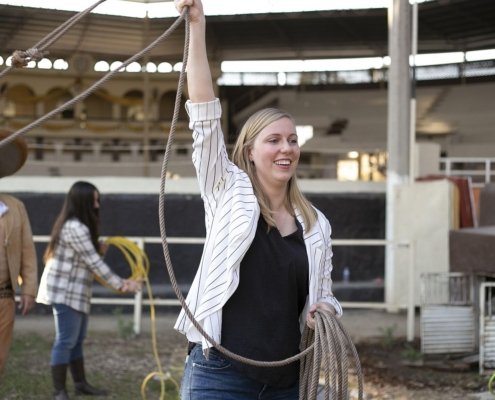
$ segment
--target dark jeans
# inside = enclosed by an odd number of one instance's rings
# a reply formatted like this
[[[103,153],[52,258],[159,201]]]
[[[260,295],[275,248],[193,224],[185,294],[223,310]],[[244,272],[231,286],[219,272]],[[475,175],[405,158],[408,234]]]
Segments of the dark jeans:
[[[230,361],[226,359],[216,349],[210,349],[208,359],[205,358],[200,345],[195,345],[187,358],[181,385],[181,400],[297,400],[299,397],[299,390],[298,383],[288,388],[277,388],[255,381],[236,371],[231,365]]]

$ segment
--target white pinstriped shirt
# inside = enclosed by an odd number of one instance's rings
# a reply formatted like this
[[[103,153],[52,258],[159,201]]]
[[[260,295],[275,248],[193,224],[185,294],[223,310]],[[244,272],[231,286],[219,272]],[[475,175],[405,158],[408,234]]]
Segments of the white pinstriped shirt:
[[[53,257],[47,261],[40,281],[40,285],[36,301],[45,304],[64,304],[78,311],[89,313],[92,293],[93,274],[97,275],[104,280],[112,287],[117,290],[122,286],[123,280],[111,270],[94,248],[88,227],[75,218],[65,222],[61,230],[59,242],[55,248]]]
[[[221,108],[219,99],[205,103],[194,103],[187,101],[186,106],[190,119],[189,127],[193,130],[193,163],[196,170],[205,210],[206,239],[199,267],[187,296],[187,304],[196,319],[204,329],[217,343],[221,343],[222,317],[222,308],[238,286],[240,263],[252,243],[260,214],[259,206],[250,180],[247,174],[229,160],[221,127]],[[306,315],[310,305],[319,302],[327,302],[334,306],[339,316],[343,313],[341,305],[333,295],[331,289],[332,256],[330,223],[321,212],[317,210],[317,220],[311,231],[306,232],[300,213],[295,209],[296,216],[303,227],[309,267],[309,295],[300,318],[301,330],[304,326]],[[199,332],[182,309],[174,328],[186,335],[190,342],[202,343],[204,349],[212,346]]]

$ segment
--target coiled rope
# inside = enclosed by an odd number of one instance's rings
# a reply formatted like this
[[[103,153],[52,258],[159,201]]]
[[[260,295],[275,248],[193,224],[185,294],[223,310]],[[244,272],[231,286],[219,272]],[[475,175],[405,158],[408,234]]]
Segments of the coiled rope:
[[[116,247],[121,252],[130,268],[131,273],[128,279],[148,282],[149,263],[149,259],[142,249],[134,242],[122,236],[113,236],[108,238],[103,242],[107,245]],[[104,280],[95,275],[95,279],[103,286],[112,289]]]

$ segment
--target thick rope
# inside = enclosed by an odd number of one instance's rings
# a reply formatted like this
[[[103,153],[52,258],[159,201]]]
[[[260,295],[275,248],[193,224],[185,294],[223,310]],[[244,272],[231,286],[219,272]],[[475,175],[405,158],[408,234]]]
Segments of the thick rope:
[[[107,0],[100,0],[86,9],[76,14],[59,26],[54,30],[29,49],[24,51],[22,50],[15,50],[12,55],[12,61],[11,65],[0,72],[0,78],[13,68],[21,68],[27,66],[30,61],[39,61],[44,58],[44,56],[48,54],[47,48],[68,31],[72,26],[89,13],[100,4]]]
[[[351,358],[350,360],[349,353],[352,357],[356,375],[358,379],[358,398],[363,399],[363,377],[358,355],[354,345],[349,335],[339,320],[332,313],[325,310],[315,312],[316,326],[314,331],[306,329],[302,340],[303,346],[311,342],[315,344],[314,353],[301,361],[299,400],[316,400],[318,387],[323,378],[324,383],[325,399],[348,399],[348,376]],[[322,368],[324,373],[319,375]]]
[[[359,385],[358,399],[363,399],[363,379],[358,354],[348,334],[338,320],[331,312],[319,311],[315,313],[316,319],[315,336],[308,332],[309,328],[305,328],[301,342],[301,353],[281,361],[260,361],[247,358],[234,353],[222,346],[206,333],[189,308],[177,283],[171,260],[166,237],[165,216],[165,189],[168,161],[175,134],[180,107],[189,50],[189,16],[186,10],[185,21],[185,42],[182,68],[180,74],[169,136],[167,142],[162,165],[159,196],[159,221],[163,252],[167,269],[173,289],[190,321],[207,340],[214,347],[228,358],[251,365],[261,367],[274,367],[287,365],[301,359],[300,386],[300,400],[316,400],[322,356],[324,353],[325,387],[325,399],[348,399],[348,360],[346,346],[350,347],[353,354]],[[331,385],[329,377],[333,378]]]

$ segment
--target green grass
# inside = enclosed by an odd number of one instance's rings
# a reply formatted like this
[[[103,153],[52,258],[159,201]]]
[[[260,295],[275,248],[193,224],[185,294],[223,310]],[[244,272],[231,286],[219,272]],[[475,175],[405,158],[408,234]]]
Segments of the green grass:
[[[91,333],[86,341],[85,348],[85,354],[87,369],[86,373],[88,381],[94,386],[108,389],[111,394],[104,399],[127,400],[141,400],[141,386],[146,376],[157,369],[153,358],[149,337],[122,339],[117,333]],[[51,400],[53,392],[49,362],[53,336],[49,335],[43,336],[33,333],[24,333],[14,338],[6,368],[0,382],[0,400]],[[181,353],[172,361],[165,359],[160,360],[163,366],[168,365],[168,370],[175,382],[180,382],[183,360]],[[146,399],[160,399],[160,384],[156,379],[152,379],[147,386]],[[175,386],[169,381],[166,394],[162,400],[178,400],[178,394]],[[71,398],[75,398],[70,373],[68,373],[67,386]],[[162,343],[160,348],[165,349],[166,345]],[[83,399],[92,397],[77,397]]]
[[[0,397],[2,400],[25,399],[48,399],[51,392],[51,383],[46,374],[48,361],[43,360],[40,356],[42,354],[50,354],[51,342],[51,338],[46,338],[36,334],[31,334],[24,336],[14,338],[5,370],[0,382]],[[34,397],[36,393],[39,397]]]

